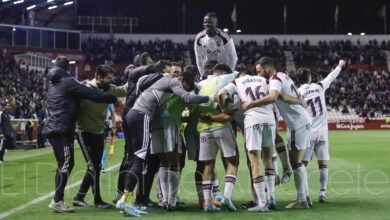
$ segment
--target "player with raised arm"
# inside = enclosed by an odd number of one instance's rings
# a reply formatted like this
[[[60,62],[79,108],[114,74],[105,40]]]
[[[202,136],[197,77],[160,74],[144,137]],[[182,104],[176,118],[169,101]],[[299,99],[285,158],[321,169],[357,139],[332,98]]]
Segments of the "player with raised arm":
[[[308,163],[312,158],[313,152],[314,151],[317,158],[319,170],[319,180],[320,184],[319,201],[321,203],[325,203],[325,195],[328,178],[328,172],[327,161],[330,160],[328,134],[327,111],[326,107],[325,94],[330,85],[337,77],[345,65],[345,61],[340,59],[338,66],[324,79],[316,83],[311,83],[311,73],[309,69],[300,68],[297,72],[297,82],[301,85],[298,90],[302,98],[304,98],[308,106],[307,110],[312,119],[310,146],[306,149],[302,159],[306,167]]]
[[[217,28],[217,17],[215,13],[207,13],[203,20],[203,24],[204,30],[197,34],[194,45],[194,48],[197,66],[202,77],[205,73],[204,67],[207,61],[216,61],[220,64],[225,64],[229,66],[231,70],[234,70],[237,62],[237,56],[233,40],[230,35]]]
[[[306,168],[302,163],[302,158],[304,151],[309,145],[310,137],[311,119],[304,107],[306,107],[306,103],[302,99],[292,105],[293,102],[286,102],[282,99],[278,100],[279,95],[283,93],[296,98],[301,98],[295,87],[294,83],[288,75],[284,73],[276,71],[272,59],[268,57],[262,57],[259,62],[260,66],[260,71],[270,77],[269,95],[255,101],[245,102],[243,103],[243,107],[246,111],[254,107],[262,106],[274,103],[276,103],[277,107],[286,123],[287,127],[287,140],[291,165],[293,168],[295,185],[297,192],[297,199],[285,207],[298,209],[309,208],[308,201],[309,200],[308,193]]]

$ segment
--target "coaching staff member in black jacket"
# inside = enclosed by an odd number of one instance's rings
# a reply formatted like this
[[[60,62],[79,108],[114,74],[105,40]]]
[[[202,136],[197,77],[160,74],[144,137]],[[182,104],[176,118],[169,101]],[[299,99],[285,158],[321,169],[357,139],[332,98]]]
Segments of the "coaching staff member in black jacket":
[[[65,187],[69,176],[74,165],[74,141],[75,123],[77,119],[77,109],[79,108],[81,98],[88,99],[101,103],[116,103],[116,97],[107,93],[92,89],[86,86],[81,84],[75,79],[68,74],[69,66],[69,58],[62,56],[58,56],[55,61],[55,67],[50,70],[48,74],[48,79],[50,83],[47,95],[47,105],[48,117],[43,130],[43,134],[47,136],[52,146],[57,162],[58,166],[55,178],[55,196],[48,207],[59,212],[70,212],[75,211],[63,201]]]

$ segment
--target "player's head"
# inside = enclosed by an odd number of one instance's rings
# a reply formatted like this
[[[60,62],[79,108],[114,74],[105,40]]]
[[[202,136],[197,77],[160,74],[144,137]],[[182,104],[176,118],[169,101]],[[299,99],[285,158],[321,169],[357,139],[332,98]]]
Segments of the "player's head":
[[[205,30],[207,34],[214,33],[216,31],[217,27],[218,21],[216,13],[212,12],[208,12],[204,17],[203,22],[204,31]]]
[[[205,73],[204,75],[206,76],[211,75],[213,74],[213,70],[214,66],[218,64],[218,62],[214,60],[210,60],[206,62],[204,66]]]
[[[65,70],[66,71],[70,70],[69,69],[69,62],[70,62],[68,58],[65,56],[58,56],[55,60],[54,66],[55,65],[57,67],[59,67]]]
[[[171,65],[172,67],[171,61],[167,60],[159,60],[159,61],[155,63],[155,67],[156,66],[160,67],[163,71],[165,73],[170,73],[171,71]]]
[[[103,91],[107,91],[110,88],[110,84],[113,82],[114,78],[114,69],[106,65],[99,65],[96,69],[95,75],[96,81],[97,84],[99,88],[105,90]]]
[[[176,77],[180,76],[181,72],[182,72],[182,68],[180,64],[181,63],[176,62],[172,62],[171,65],[171,69],[170,74]]]
[[[196,66],[192,65],[189,65],[184,68],[184,72],[188,72],[189,73],[194,77],[194,81],[197,82],[200,80],[200,74]]]
[[[311,71],[309,69],[303,68],[299,68],[296,73],[296,80],[298,84],[303,85],[301,84],[311,83]]]
[[[190,91],[194,89],[194,77],[192,73],[183,71],[185,72],[182,72],[178,78],[178,79],[181,83],[184,89],[187,89],[185,90]]]
[[[133,63],[136,67],[137,66],[152,65],[154,62],[151,57],[149,53],[148,52],[144,52],[140,54],[139,54],[134,57]]]
[[[256,67],[256,72],[257,70],[258,75],[263,77],[268,78],[275,72],[275,69],[273,61],[270,57],[263,57],[255,63]]]
[[[249,70],[245,69],[241,70],[237,76],[237,78],[238,78],[248,75],[252,75],[252,74]]]
[[[228,65],[224,64],[218,64],[214,66],[213,71],[213,75],[219,76],[222,75],[228,74],[232,72],[232,71]]]

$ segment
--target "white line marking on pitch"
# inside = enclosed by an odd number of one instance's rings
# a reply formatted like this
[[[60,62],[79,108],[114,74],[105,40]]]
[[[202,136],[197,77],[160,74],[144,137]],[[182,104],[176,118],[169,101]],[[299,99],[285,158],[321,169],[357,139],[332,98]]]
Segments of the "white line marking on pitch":
[[[0,219],[3,218],[7,217],[13,214],[30,206],[47,199],[54,196],[55,192],[54,191],[52,192],[37,198],[29,202],[24,204],[5,212],[0,214]],[[77,186],[81,184],[82,180],[67,186],[65,189],[66,190],[70,189]],[[117,164],[106,169],[106,171],[109,171],[114,169],[120,166],[120,163]]]

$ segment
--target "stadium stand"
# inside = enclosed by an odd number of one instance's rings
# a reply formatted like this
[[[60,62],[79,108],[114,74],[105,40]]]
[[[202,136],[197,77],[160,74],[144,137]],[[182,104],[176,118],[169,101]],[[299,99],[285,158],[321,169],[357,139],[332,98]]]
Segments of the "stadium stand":
[[[236,43],[238,59],[237,70],[245,68],[255,71],[253,63],[262,56],[269,56],[277,60],[279,64],[278,68],[281,72],[286,70],[286,51],[291,51],[296,67],[310,67],[313,72],[313,81],[318,81],[325,77],[331,70],[333,63],[341,57],[345,58],[349,64],[367,64],[374,67],[368,70],[364,70],[357,68],[350,68],[343,72],[331,86],[326,95],[330,122],[345,121],[361,122],[372,119],[384,119],[390,112],[390,74],[384,70],[380,71],[374,70],[376,66],[386,66],[386,56],[383,51],[390,49],[390,41],[379,44],[375,41],[370,41],[367,45],[353,44],[349,41],[334,41],[328,42],[322,41],[316,46],[310,46],[309,41],[303,42],[285,41],[281,43],[275,38],[264,40],[264,44],[260,46],[256,41],[240,41]],[[120,40],[89,39],[82,43],[82,48],[85,58],[84,66],[91,77],[95,66],[102,63],[123,67],[129,64],[135,55],[143,51],[148,51],[154,60],[165,59],[180,61],[184,65],[189,64],[183,60],[189,53],[193,65],[195,61],[193,51],[193,41],[189,40],[187,44],[177,43],[167,40],[158,40],[145,43]],[[15,61],[0,60],[1,73],[0,77],[1,81],[0,90],[2,100],[15,97],[13,113],[15,118],[45,118],[45,92],[47,84],[44,72],[34,70],[28,71],[24,69]],[[115,84],[119,85],[126,81],[122,68],[117,68],[115,75]]]

